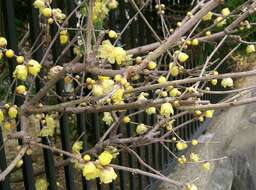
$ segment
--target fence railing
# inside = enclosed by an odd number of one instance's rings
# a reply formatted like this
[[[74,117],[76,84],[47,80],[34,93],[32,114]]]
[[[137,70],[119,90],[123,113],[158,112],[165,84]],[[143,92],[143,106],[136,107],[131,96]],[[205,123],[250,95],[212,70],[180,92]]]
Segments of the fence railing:
[[[35,181],[38,176],[45,176],[49,184],[48,190],[64,189],[71,190],[84,189],[82,190],[106,189],[135,190],[139,189],[143,190],[152,190],[156,189],[159,182],[151,178],[122,171],[119,171],[118,180],[108,185],[103,185],[96,181],[87,181],[79,174],[74,170],[69,162],[61,160],[56,160],[55,154],[45,148],[39,156],[42,161],[42,166],[36,169],[33,164],[33,156],[26,155],[23,157],[22,176],[18,176],[11,174],[2,182],[0,182],[0,190],[18,189],[35,190]],[[164,174],[171,172],[177,160],[160,144],[158,143],[135,149],[141,158],[150,165]],[[105,129],[103,125],[100,121],[101,114],[92,114],[82,113],[76,115],[75,121],[76,131],[77,135],[86,134],[80,138],[85,142],[84,151],[89,147],[86,146],[95,143],[100,137]],[[15,6],[19,6],[18,1],[10,0],[1,0],[1,5],[4,23],[4,27],[5,35],[9,42],[8,47],[18,52],[18,42],[16,22],[18,18],[15,10]],[[127,29],[122,38],[122,44],[125,44],[125,48],[127,49],[150,43],[155,41],[142,19],[138,16],[136,20]],[[181,114],[176,120],[175,126],[181,126],[177,131],[178,135],[185,140],[190,140],[199,136],[206,128],[208,121],[202,124],[197,120],[195,120],[193,114]],[[131,17],[135,12],[128,3],[123,0],[119,0],[119,7],[118,11],[110,13],[109,22],[110,27],[118,31],[128,22],[127,14]],[[40,40],[37,39],[41,30],[37,10],[32,8],[33,0],[27,0],[26,4],[28,12],[24,12],[26,15],[29,26],[30,32],[30,43],[33,44],[37,40],[36,44],[40,44]],[[60,126],[60,135],[61,145],[64,150],[70,151],[72,142],[71,135],[71,126],[69,120],[70,115],[64,113],[59,122]],[[153,28],[161,35],[160,30],[161,26],[155,8],[155,3],[151,1],[151,5],[143,10],[144,14]],[[164,0],[163,2],[173,13],[176,16],[182,15],[183,10],[185,13],[191,1],[187,0],[168,1]],[[138,168],[145,169],[137,161],[134,157],[126,153],[120,153],[117,163],[121,165],[126,165],[133,168]],[[155,122],[156,118],[144,114],[140,114],[133,119],[138,122],[143,122],[149,125]],[[7,167],[8,163],[5,150],[1,147],[0,152],[0,168],[2,172]],[[61,1],[61,6],[66,8],[67,14],[71,12],[76,5],[74,0]],[[56,60],[61,50],[60,44],[55,43],[52,49],[52,59]],[[44,53],[44,49],[40,46],[33,55],[36,60],[40,61]],[[131,125],[121,129],[124,136],[131,136],[134,132]],[[187,63],[186,68],[193,68],[197,65],[199,61],[198,57],[192,57],[190,63]],[[171,151],[178,154],[174,143],[165,143]],[[58,93],[63,95],[63,83],[59,82],[56,87]],[[207,95],[203,98],[212,102],[217,101],[216,97],[211,95]],[[9,68],[10,78],[15,66],[14,62],[10,61]],[[4,138],[0,127],[0,147],[4,146]],[[36,82],[36,92],[40,89],[42,85],[38,79]],[[23,101],[20,97],[16,97],[15,104],[20,105]],[[57,28],[53,26],[50,31],[53,36],[56,32]],[[49,142],[47,138],[43,138],[41,142],[48,144]],[[70,25],[74,25],[75,17]],[[173,24],[177,22],[175,21],[168,24]],[[63,160],[67,159],[64,155]],[[205,53],[202,50],[201,54]],[[131,112],[136,110],[129,110]]]

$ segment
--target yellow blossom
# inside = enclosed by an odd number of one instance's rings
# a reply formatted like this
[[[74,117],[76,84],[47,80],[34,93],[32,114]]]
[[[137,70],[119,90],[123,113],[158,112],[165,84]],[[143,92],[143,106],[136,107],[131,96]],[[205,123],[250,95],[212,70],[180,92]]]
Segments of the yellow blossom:
[[[114,103],[117,104],[123,103],[123,99],[124,89],[122,88],[120,88],[116,90],[113,94],[111,98]]]
[[[256,52],[255,45],[248,45],[246,48],[246,53],[249,54],[255,52]]]
[[[103,79],[105,80],[101,80],[101,86],[103,89],[103,93],[106,94],[110,92],[114,87],[114,83],[115,84],[113,80],[109,79]]]
[[[151,61],[149,62],[147,68],[148,66],[148,69],[152,70],[156,68],[157,64],[153,61]]]
[[[50,8],[43,8],[41,11],[42,15],[46,17],[51,17],[52,15],[52,9]]]
[[[224,8],[223,10],[222,8],[221,14],[225,17],[226,17],[230,15],[230,12],[229,8]]]
[[[214,22],[215,23],[217,27],[221,27],[226,24],[226,19],[222,19],[224,18],[220,16],[216,18]]]
[[[179,90],[176,88],[174,88],[169,91],[169,96],[174,97],[175,97],[181,94]]]
[[[178,54],[178,58],[177,56],[178,59],[181,63],[186,62],[189,58],[189,57],[186,53],[180,52]]]
[[[114,120],[110,112],[104,112],[103,118],[102,119],[106,124],[106,125],[110,126],[113,122]]]
[[[170,68],[170,72],[173,77],[174,77],[178,76],[179,72],[179,67],[177,66],[173,66]]]
[[[117,176],[113,168],[108,166],[100,170],[99,175],[99,176],[101,183],[107,184],[110,183],[117,178]]]
[[[102,152],[99,156],[98,159],[101,165],[105,166],[110,164],[113,158],[113,156],[110,152],[106,151]]]
[[[145,110],[148,115],[151,115],[156,113],[156,108],[154,107],[150,107]]]
[[[101,85],[95,84],[94,86],[93,84],[92,91],[93,95],[96,96],[102,96],[104,94],[103,89]]]
[[[186,190],[198,190],[197,186],[193,184],[189,184],[186,186]]]
[[[129,116],[125,116],[123,119],[124,124],[125,123],[129,123],[131,120]]]
[[[208,162],[206,162],[202,164],[202,168],[207,171],[210,170],[210,163]]]
[[[0,37],[0,47],[2,47],[3,48],[7,46],[7,42],[6,38],[2,37]]]
[[[17,117],[18,111],[16,107],[17,106],[13,106],[9,108],[8,113],[8,114],[11,119],[15,119]]]
[[[213,79],[212,81],[211,79],[211,83],[213,86],[217,85],[218,81],[217,79]]]
[[[16,87],[16,93],[19,94],[25,94],[26,90],[26,87],[24,85],[20,85]]]
[[[118,6],[118,1],[116,0],[110,0],[109,2],[108,0],[108,5],[107,5],[109,9],[116,9]]]
[[[214,113],[214,110],[206,110],[204,114],[206,118],[212,118]]]
[[[28,63],[28,70],[31,75],[36,76],[37,76],[41,69],[41,67],[40,63],[33,59],[31,59]]]
[[[193,162],[198,162],[199,160],[200,159],[198,154],[192,153],[190,155],[190,160]]]
[[[140,135],[141,135],[147,132],[148,130],[148,129],[144,124],[141,124],[137,125],[136,129],[136,133]]]
[[[209,12],[204,16],[202,18],[203,21],[208,21],[212,19],[213,13],[212,12]]]
[[[83,141],[77,141],[73,144],[72,148],[72,152],[75,154],[80,154],[80,152],[83,148]]]
[[[83,169],[83,176],[84,176],[86,180],[91,180],[97,178],[99,175],[99,171],[93,162],[88,162],[84,164]]]
[[[110,38],[114,38],[114,39],[118,37],[117,33],[115,31],[111,30],[108,32],[109,39]]]
[[[160,113],[162,116],[169,117],[169,116],[174,114],[174,111],[171,103],[166,103],[162,104],[160,109]]]
[[[49,183],[44,179],[40,179],[36,180],[36,185],[35,183],[36,189],[37,190],[47,190],[49,185]]]
[[[41,9],[45,7],[45,3],[44,0],[36,0],[35,2],[34,0],[33,6],[36,8]]]
[[[187,148],[187,146],[186,142],[180,141],[179,140],[176,144],[177,151],[178,150],[183,150]]]
[[[14,51],[10,49],[8,50],[6,50],[5,54],[7,58],[13,58],[14,56]]]
[[[195,46],[199,45],[199,40],[195,38],[195,40],[194,38],[191,43],[194,47]]]
[[[158,83],[161,84],[168,82],[167,81],[166,77],[162,76],[161,75],[158,79]]]
[[[191,143],[194,147],[195,146],[198,144],[198,141],[195,139],[193,139]]]
[[[86,154],[83,156],[83,160],[86,161],[90,161],[91,159],[90,155]]]
[[[221,84],[224,88],[229,87],[233,87],[233,82],[232,78],[224,78],[223,80],[222,78]]]
[[[131,56],[126,54],[126,52],[123,48],[119,47],[114,47],[109,40],[105,40],[104,42],[103,40],[101,47],[100,45],[99,50],[98,57],[101,58],[106,59],[112,64],[116,63],[115,62],[119,65],[126,61],[130,60]]]
[[[12,127],[11,123],[7,121],[5,123],[4,121],[3,127],[6,131],[10,131]]]
[[[19,65],[20,64],[24,63],[24,57],[22,56],[18,56],[16,57],[16,61]]]
[[[24,65],[17,65],[13,73],[13,77],[18,79],[24,81],[27,79],[28,73],[27,67]]]

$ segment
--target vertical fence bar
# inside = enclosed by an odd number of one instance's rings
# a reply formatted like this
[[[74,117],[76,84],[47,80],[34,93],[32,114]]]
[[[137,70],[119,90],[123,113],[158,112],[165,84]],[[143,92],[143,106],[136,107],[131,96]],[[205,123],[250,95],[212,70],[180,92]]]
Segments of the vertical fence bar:
[[[46,149],[43,149],[44,160],[45,166],[45,171],[48,183],[49,183],[49,187],[48,188],[49,190],[53,190],[57,189],[56,181],[56,177],[55,164],[53,154],[50,150]],[[30,15],[29,13],[30,31],[30,38],[31,44],[35,43],[36,41],[37,40],[37,44],[35,45],[36,49],[40,43],[41,43],[41,37],[37,35],[40,34],[41,28],[40,29],[39,17],[38,19],[39,14],[37,10],[33,8],[33,0],[31,0],[29,5]],[[40,46],[36,51],[33,56],[37,61],[41,61],[43,54],[43,50]],[[43,85],[41,83],[39,78],[36,78],[36,93],[40,90]],[[49,145],[48,141],[46,137],[42,137],[42,143],[48,145]],[[44,74],[41,72],[39,77],[43,78]],[[39,37],[40,39],[36,40]]]
[[[8,48],[12,48],[16,53],[18,50],[17,44],[18,44],[16,36],[15,20],[14,5],[13,0],[3,0],[2,3],[3,3],[3,7],[5,27],[5,31],[8,42]],[[35,183],[34,179],[32,162],[31,157],[25,154],[23,157],[23,168],[22,166],[24,181],[25,189],[28,190],[35,190]],[[12,60],[9,60],[9,73],[11,80],[12,78],[12,74],[14,70],[15,67],[15,63],[14,59],[10,59]],[[15,97],[15,104],[19,106],[23,103],[23,99],[20,97]],[[20,125],[18,125],[16,130],[20,131]],[[21,140],[19,140],[19,144],[23,144]]]

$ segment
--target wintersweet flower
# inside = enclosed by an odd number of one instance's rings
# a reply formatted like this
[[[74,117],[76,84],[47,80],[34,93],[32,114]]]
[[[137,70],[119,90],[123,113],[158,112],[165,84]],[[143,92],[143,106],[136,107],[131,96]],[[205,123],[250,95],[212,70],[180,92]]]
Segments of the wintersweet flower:
[[[229,8],[224,8],[223,10],[222,8],[221,14],[225,17],[226,17],[230,15],[230,12]]]
[[[40,179],[36,180],[36,185],[35,183],[36,189],[37,190],[47,190],[49,185],[49,183],[44,179]]]
[[[98,57],[103,59],[107,59],[111,64],[114,64],[115,62],[119,65],[123,64],[122,63],[131,59],[131,57],[129,54],[128,56],[126,52],[123,48],[119,47],[114,47],[109,40],[104,40],[99,48]]]
[[[255,52],[256,52],[255,45],[248,45],[246,48],[246,53],[249,54]]]
[[[13,73],[13,77],[18,79],[24,81],[27,79],[28,73],[27,67],[24,65],[17,65]]]
[[[13,106],[9,108],[8,113],[8,114],[11,119],[15,119],[17,117],[18,111],[16,107],[17,106]]]
[[[13,58],[14,56],[14,51],[10,49],[6,50],[5,54],[7,58]]]
[[[177,56],[178,60],[182,63],[187,61],[189,58],[189,57],[186,53],[180,52],[179,52]]]
[[[108,166],[104,167],[104,168],[100,170],[99,175],[99,176],[101,183],[107,184],[110,183],[117,178],[117,176],[113,168]]]
[[[92,90],[93,95],[96,96],[102,96],[104,93],[102,86],[98,84],[94,84],[96,85],[93,85]]]
[[[131,120],[129,116],[125,116],[123,119],[124,124],[125,123],[129,123]]]
[[[123,103],[123,101],[124,89],[122,88],[120,88],[116,90],[113,94],[111,98],[113,102],[113,103],[118,104]]]
[[[191,143],[194,147],[195,146],[198,144],[198,141],[195,139],[193,139]]]
[[[173,66],[170,68],[170,72],[173,77],[174,77],[178,76],[179,72],[179,67],[177,66]]]
[[[190,155],[190,160],[193,162],[198,162],[200,159],[198,154],[192,153]]]
[[[0,37],[0,47],[4,48],[5,47],[6,47],[8,42],[7,42],[6,38],[2,37]]]
[[[202,168],[207,171],[210,170],[210,163],[208,162],[206,162],[202,164]]]
[[[212,118],[214,113],[214,110],[209,110],[205,111],[204,115],[205,115],[206,118]]]
[[[232,78],[224,78],[223,80],[222,78],[221,84],[224,88],[229,87],[233,87],[234,83],[233,85],[233,81]]]
[[[169,116],[174,114],[174,111],[171,103],[166,103],[162,104],[160,109],[160,113],[162,116],[169,117]]]
[[[179,140],[176,144],[177,151],[178,150],[183,150],[187,148],[187,146],[186,142],[180,141]]]
[[[111,0],[107,2],[109,3],[107,5],[109,9],[116,9],[118,6],[118,2],[115,0]]]
[[[83,148],[83,141],[77,141],[73,144],[72,148],[72,152],[75,154],[80,154],[80,152]]]
[[[150,107],[145,110],[148,115],[151,115],[156,113],[156,108],[154,107]]]
[[[110,112],[104,112],[103,118],[102,119],[106,124],[106,125],[110,126],[113,122],[114,120]]]
[[[105,166],[110,164],[113,158],[113,156],[110,152],[106,151],[102,152],[99,156],[98,159],[101,165]]]
[[[16,87],[16,93],[19,94],[25,94],[26,92],[26,87],[24,85],[20,85]]]
[[[198,190],[197,186],[193,184],[188,184],[186,188],[186,190]]]
[[[99,169],[97,169],[97,168],[93,162],[88,162],[84,164],[83,169],[83,176],[84,176],[86,180],[91,180],[96,178],[99,177]]]
[[[204,16],[202,18],[203,21],[208,21],[212,19],[213,13],[212,12],[209,12]]]
[[[115,84],[113,80],[109,79],[103,79],[105,80],[101,80],[101,86],[103,89],[103,93],[106,94],[110,92],[114,87],[114,83]]]
[[[28,70],[31,75],[36,76],[37,76],[41,69],[41,67],[40,63],[33,59],[31,59],[28,63]]]
[[[158,83],[161,84],[168,82],[167,81],[166,77],[162,76],[161,75],[158,79]]]
[[[148,131],[148,127],[147,129],[146,125],[142,124],[138,124],[140,125],[137,125],[136,129],[136,133],[140,135],[141,135],[147,132]]]

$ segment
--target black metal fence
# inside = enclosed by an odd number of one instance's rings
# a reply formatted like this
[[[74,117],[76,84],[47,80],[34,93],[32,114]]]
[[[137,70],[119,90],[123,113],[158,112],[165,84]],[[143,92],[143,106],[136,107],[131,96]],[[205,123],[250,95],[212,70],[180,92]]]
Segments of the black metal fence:
[[[34,167],[31,156],[26,155],[23,159],[24,163],[22,168],[23,172],[21,180],[13,178],[11,173],[3,182],[0,182],[0,190],[18,189],[35,190],[35,181],[38,176],[45,176],[49,184],[48,190],[64,189],[73,190],[84,189],[82,190],[106,189],[135,190],[139,189],[144,190],[156,189],[160,182],[144,176],[119,171],[118,180],[109,185],[103,185],[96,181],[85,181],[83,177],[75,171],[68,162],[57,160],[51,151],[44,149],[41,157],[44,164],[41,171]],[[153,144],[145,147],[136,149],[137,153],[148,163],[153,167],[165,174],[171,172],[176,162],[173,156],[169,154],[160,144]],[[104,130],[104,126],[99,122],[100,114],[92,114],[82,113],[76,115],[77,134],[87,133],[90,132],[90,136],[85,135],[81,138],[85,142],[84,150],[88,149],[87,144],[94,144],[95,140],[99,139]],[[155,41],[142,19],[138,16],[136,20],[128,28],[124,34],[122,41],[126,49],[150,43]],[[8,0],[1,0],[2,11],[0,15],[3,15],[5,35],[9,42],[8,47],[19,53],[15,19],[17,17],[15,10],[15,3],[20,1]],[[189,140],[195,138],[201,134],[206,128],[208,121],[203,124],[194,119],[193,114],[186,114],[177,118],[176,125],[182,125],[177,132],[182,139]],[[135,13],[131,6],[123,0],[119,0],[119,10],[115,12],[110,12],[109,23],[110,27],[118,31],[128,22],[128,16],[132,17]],[[30,42],[33,44],[41,30],[39,22],[37,10],[32,8],[33,0],[26,0],[25,19],[28,19],[30,31]],[[62,148],[67,151],[71,150],[72,141],[71,137],[69,117],[71,115],[65,114],[60,119],[60,136]],[[168,7],[168,11],[173,11],[173,22],[168,24],[176,23],[175,17],[179,21],[179,16],[185,13],[188,8],[191,1],[187,0],[177,0],[175,1],[167,0],[162,1]],[[159,18],[155,10],[155,2],[151,2],[149,6],[142,11],[154,29],[161,34]],[[137,161],[134,157],[125,153],[121,153],[118,158],[118,164],[125,165],[134,168],[138,168],[145,169]],[[147,124],[153,124],[156,118],[141,114],[133,119],[136,121],[142,121]],[[75,6],[75,0],[61,1],[61,7],[65,8],[67,14],[71,12]],[[0,148],[0,166],[2,171],[7,167],[7,163],[4,149]],[[55,43],[52,49],[52,57],[55,61],[61,50],[60,44]],[[194,68],[201,60],[197,57],[192,57],[191,62],[184,66],[187,68]],[[41,60],[44,52],[44,48],[39,48],[32,56],[39,61]],[[123,129],[122,134],[129,136],[135,132],[131,125]],[[56,87],[58,95],[63,93],[63,83],[59,82]],[[175,153],[177,153],[174,143],[167,143],[167,146]],[[14,69],[15,63],[10,60],[9,67],[10,74]],[[213,101],[217,101],[215,97],[208,95],[203,98]],[[20,105],[24,101],[16,96],[15,104]],[[1,128],[0,129],[0,147],[4,145]],[[37,92],[42,85],[38,79],[36,85]],[[57,28],[53,26],[51,29],[52,35],[56,34]],[[47,139],[43,138],[43,143],[48,144]],[[73,26],[75,21],[69,23]],[[207,53],[206,50],[200,54]],[[41,43],[39,38],[37,43]],[[64,155],[63,159],[67,159]]]

